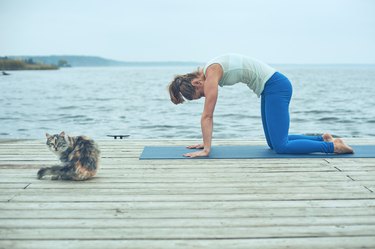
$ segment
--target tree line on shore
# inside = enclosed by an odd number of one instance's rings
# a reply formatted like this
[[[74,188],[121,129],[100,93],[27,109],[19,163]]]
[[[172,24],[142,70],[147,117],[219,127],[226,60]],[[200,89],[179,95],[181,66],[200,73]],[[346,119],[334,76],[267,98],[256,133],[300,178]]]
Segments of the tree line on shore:
[[[61,67],[70,67],[69,63],[65,60],[59,60],[57,64],[58,65],[51,64],[47,64],[33,60],[32,58],[20,59],[4,57],[0,57],[0,70],[55,70],[60,68]]]

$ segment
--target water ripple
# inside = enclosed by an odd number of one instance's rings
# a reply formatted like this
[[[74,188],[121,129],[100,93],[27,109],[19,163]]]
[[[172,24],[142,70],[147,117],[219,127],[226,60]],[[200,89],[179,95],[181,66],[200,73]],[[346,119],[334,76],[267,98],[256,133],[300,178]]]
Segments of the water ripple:
[[[17,137],[40,138],[43,130],[63,130],[86,134],[93,137],[101,137],[113,131],[131,131],[133,138],[184,138],[201,139],[200,117],[203,109],[204,99],[176,106],[170,102],[166,86],[177,73],[185,73],[195,69],[180,67],[148,68],[72,68],[64,70],[64,74],[53,72],[35,71],[32,78],[27,72],[17,72],[17,77],[7,78],[8,84],[2,84],[2,92],[1,105],[3,109],[0,119],[1,129],[0,138],[12,136]],[[373,129],[375,122],[374,96],[375,66],[311,66],[305,65],[291,66],[279,66],[292,80],[294,91],[290,107],[291,119],[290,133],[298,134],[319,132],[323,129],[344,136],[375,136]],[[260,112],[260,102],[243,83],[235,86],[220,88],[220,95],[214,118],[214,138],[252,138],[264,137]],[[323,98],[321,92],[330,92],[329,98]]]

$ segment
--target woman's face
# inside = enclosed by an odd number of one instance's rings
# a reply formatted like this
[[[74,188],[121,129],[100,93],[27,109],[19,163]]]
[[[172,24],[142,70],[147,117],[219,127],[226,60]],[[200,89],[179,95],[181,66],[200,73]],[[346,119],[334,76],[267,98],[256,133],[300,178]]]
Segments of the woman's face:
[[[195,88],[196,91],[194,97],[193,95],[193,100],[200,99],[202,97],[204,97],[204,82],[201,78],[197,78],[193,80],[192,79],[192,84]]]
[[[202,98],[200,97],[204,97],[204,93],[203,95],[197,88],[196,91],[196,92],[193,98],[193,100],[196,100]]]

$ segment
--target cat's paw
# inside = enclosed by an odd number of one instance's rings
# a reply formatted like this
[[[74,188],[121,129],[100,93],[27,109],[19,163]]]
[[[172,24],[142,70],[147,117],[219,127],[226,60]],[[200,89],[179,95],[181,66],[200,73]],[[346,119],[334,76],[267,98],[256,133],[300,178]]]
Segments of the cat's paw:
[[[46,170],[46,168],[42,168],[38,171],[37,176],[37,178],[40,179],[42,179],[45,174]]]
[[[51,176],[51,180],[59,180],[62,178],[59,176]]]

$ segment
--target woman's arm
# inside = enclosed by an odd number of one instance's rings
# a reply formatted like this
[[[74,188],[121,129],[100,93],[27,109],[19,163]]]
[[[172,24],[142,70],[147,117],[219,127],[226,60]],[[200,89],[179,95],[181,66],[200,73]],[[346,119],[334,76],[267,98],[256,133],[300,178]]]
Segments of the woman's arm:
[[[203,141],[204,148],[200,151],[185,154],[185,156],[191,157],[202,156],[208,156],[211,150],[211,146],[213,127],[213,116],[217,100],[218,94],[218,83],[222,75],[222,70],[220,64],[213,64],[207,69],[206,74],[206,79],[204,85],[204,90],[205,100],[204,109],[201,118],[201,126]]]
[[[212,136],[213,126],[213,116],[217,100],[218,92],[218,85],[216,82],[210,81],[206,81],[204,86],[205,90],[205,100],[204,109],[201,118],[201,125],[203,140],[204,148],[203,150],[208,154],[210,153],[211,147]]]

